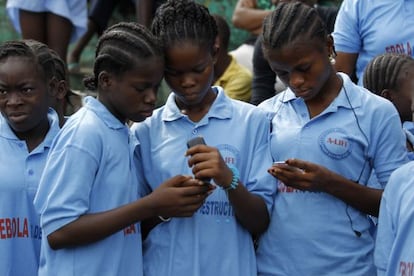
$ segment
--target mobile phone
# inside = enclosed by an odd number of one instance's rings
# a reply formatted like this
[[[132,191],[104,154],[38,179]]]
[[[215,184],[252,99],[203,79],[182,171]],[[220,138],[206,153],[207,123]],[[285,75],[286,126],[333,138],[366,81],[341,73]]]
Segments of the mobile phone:
[[[305,172],[301,169],[287,164],[286,161],[274,161],[273,164],[275,166],[277,166],[281,164],[285,165],[281,167],[287,168],[293,171],[296,171]]]
[[[190,148],[196,145],[197,145],[201,144],[206,145],[204,138],[202,136],[198,136],[196,137],[191,139],[187,141],[187,147]]]
[[[196,145],[197,145],[201,144],[206,145],[204,138],[202,136],[198,136],[198,137],[193,138],[187,141],[187,148],[190,148]],[[210,184],[211,180],[211,178],[203,178],[199,180],[203,181],[206,184]]]

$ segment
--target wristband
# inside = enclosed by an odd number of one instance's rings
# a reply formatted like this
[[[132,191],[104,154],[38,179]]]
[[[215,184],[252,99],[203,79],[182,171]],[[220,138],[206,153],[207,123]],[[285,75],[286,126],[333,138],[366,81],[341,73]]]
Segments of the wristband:
[[[165,218],[164,217],[160,215],[160,216],[157,217],[163,222],[169,222],[171,219],[171,217]]]
[[[232,172],[232,181],[230,185],[226,187],[222,187],[223,190],[227,191],[236,189],[239,184],[239,172],[237,168],[233,166],[228,166]]]

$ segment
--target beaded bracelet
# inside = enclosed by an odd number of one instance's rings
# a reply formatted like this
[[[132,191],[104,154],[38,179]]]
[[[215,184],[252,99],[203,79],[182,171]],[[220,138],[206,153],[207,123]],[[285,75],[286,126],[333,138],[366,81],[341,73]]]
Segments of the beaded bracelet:
[[[230,185],[226,187],[222,187],[223,190],[227,191],[236,189],[239,184],[239,172],[237,168],[233,166],[228,166],[232,172],[232,181]]]

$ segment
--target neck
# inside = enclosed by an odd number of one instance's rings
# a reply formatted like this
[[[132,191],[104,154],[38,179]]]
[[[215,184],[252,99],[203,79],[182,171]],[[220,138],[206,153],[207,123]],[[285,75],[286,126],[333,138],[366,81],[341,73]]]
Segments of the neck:
[[[176,103],[181,113],[187,115],[191,121],[196,122],[200,121],[208,112],[215,99],[217,95],[213,90],[211,87],[209,91],[200,103],[191,105],[186,104],[180,101],[176,98]]]
[[[311,118],[315,117],[324,111],[332,102],[339,94],[343,84],[342,78],[335,73],[330,76],[324,87],[321,88],[321,91],[318,96],[307,101],[306,102]]]
[[[47,116],[46,119],[41,122],[35,127],[27,131],[21,132],[15,132],[16,136],[21,140],[27,141],[26,142],[29,151],[30,152],[36,148],[40,143],[42,143],[48,132],[50,127],[49,122]]]

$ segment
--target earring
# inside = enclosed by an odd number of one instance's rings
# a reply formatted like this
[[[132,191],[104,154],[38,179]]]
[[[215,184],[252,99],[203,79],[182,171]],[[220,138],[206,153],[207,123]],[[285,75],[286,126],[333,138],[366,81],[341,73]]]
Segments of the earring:
[[[332,53],[330,56],[329,54],[329,60],[332,65],[334,65],[336,62],[335,57]]]

